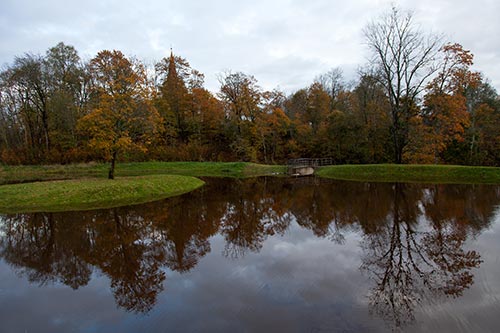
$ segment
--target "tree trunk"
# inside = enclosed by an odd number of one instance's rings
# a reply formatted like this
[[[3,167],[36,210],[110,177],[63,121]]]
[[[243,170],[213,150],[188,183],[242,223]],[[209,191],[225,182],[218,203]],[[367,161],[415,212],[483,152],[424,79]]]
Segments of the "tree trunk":
[[[115,164],[116,160],[117,152],[113,152],[111,163],[110,169],[108,175],[108,179],[114,179]]]
[[[50,140],[49,131],[48,118],[46,110],[42,115],[42,121],[45,139],[45,148],[47,153],[50,153],[51,148],[51,144]]]
[[[401,138],[399,132],[399,128],[397,128],[393,123],[393,127],[391,129],[391,133],[393,141],[394,155],[394,163],[398,164],[402,164],[402,150]]]
[[[473,132],[470,144],[469,155],[469,163],[471,163],[473,165],[478,165],[481,163],[477,163],[475,156],[476,138],[476,134],[474,133]]]

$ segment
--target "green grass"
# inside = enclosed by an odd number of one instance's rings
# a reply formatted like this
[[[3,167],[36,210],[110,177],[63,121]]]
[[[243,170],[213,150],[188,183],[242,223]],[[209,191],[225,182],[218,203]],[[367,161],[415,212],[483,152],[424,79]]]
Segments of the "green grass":
[[[448,166],[450,165],[404,165],[383,164],[379,165],[343,165],[322,167],[316,172],[316,176],[346,180],[386,182],[416,182],[439,183],[461,183],[465,184],[470,183],[500,184],[500,168],[492,167]]]
[[[199,177],[233,177],[237,178],[257,176],[271,175],[275,173],[285,173],[286,170],[284,166],[265,165],[243,162],[143,162],[139,163],[122,163],[117,165],[117,174],[134,175],[149,174],[158,173],[187,175]]]
[[[188,192],[202,186],[205,182],[193,177],[174,175],[151,175],[138,177],[119,177],[114,180],[100,179],[84,179],[26,183],[0,186],[0,213],[34,212],[39,211],[49,212],[58,211],[85,210],[103,208],[109,208],[153,201]]]
[[[286,172],[285,166],[273,166],[239,162],[229,163],[207,162],[143,162],[139,163],[118,163],[115,172],[117,179],[110,181],[106,179],[108,172],[109,165],[93,163],[87,164],[25,166],[0,166],[0,184],[21,183],[21,184],[0,186],[0,213],[28,212],[39,211],[59,211],[107,208],[140,203],[160,199],[189,191],[203,184],[201,180],[191,177],[233,177],[238,178],[269,175]]]
[[[109,165],[103,164],[90,163],[88,164],[52,165],[42,165],[10,166],[0,166],[0,185],[4,184],[24,182],[30,182],[48,180],[58,180],[79,178],[100,177],[106,178]]]
[[[246,163],[242,173],[242,177],[255,177],[269,175],[286,175],[287,171],[287,167],[282,165],[267,165],[250,163]]]
[[[229,163],[217,162],[137,162],[135,163],[118,163],[115,172],[116,176],[136,176],[158,174],[169,174],[186,175],[198,177],[208,176],[213,177],[247,177],[269,175],[286,172],[286,168],[282,166],[265,165],[241,162],[233,162]],[[0,166],[0,184],[49,180],[87,178],[106,178],[109,166],[109,164],[103,164],[91,163],[89,164],[53,165],[31,166]]]
[[[0,184],[16,183],[20,184],[0,186],[0,213],[79,210],[105,208],[148,202],[187,192],[200,186],[204,183],[195,177],[233,177],[238,178],[282,174],[286,172],[286,166],[265,165],[240,162],[229,163],[209,162],[143,162],[139,163],[118,163],[116,170],[117,179],[110,182],[107,178],[108,164],[86,164],[35,166],[0,166]],[[344,165],[323,167],[316,171],[317,176],[337,179],[363,181],[394,182],[461,183],[477,183],[500,184],[500,168],[435,165]]]

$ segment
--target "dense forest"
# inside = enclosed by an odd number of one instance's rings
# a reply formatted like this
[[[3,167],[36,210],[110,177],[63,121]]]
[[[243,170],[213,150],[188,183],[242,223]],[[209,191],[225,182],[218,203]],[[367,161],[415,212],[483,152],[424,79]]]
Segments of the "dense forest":
[[[172,53],[153,66],[115,50],[102,50],[91,60],[82,60],[73,46],[62,43],[48,49],[44,55],[28,53],[17,57],[0,72],[0,163],[9,164],[71,163],[76,162],[129,160],[250,161],[268,163],[279,163],[295,157],[332,157],[336,163],[438,163],[484,165],[500,165],[500,97],[482,74],[472,71],[473,54],[458,44],[443,42],[441,38],[425,34],[415,25],[411,16],[393,9],[390,13],[365,27],[364,36],[373,56],[372,61],[361,69],[355,82],[346,82],[341,68],[335,68],[319,76],[309,85],[288,95],[279,90],[265,91],[260,87],[256,78],[247,73],[227,71],[219,74],[220,90],[213,93],[204,87],[204,75],[191,67],[187,60]]]

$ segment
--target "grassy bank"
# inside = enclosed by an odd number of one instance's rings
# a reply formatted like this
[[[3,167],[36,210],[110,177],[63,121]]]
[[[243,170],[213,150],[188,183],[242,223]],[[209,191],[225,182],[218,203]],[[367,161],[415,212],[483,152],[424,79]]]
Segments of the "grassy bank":
[[[285,173],[286,170],[284,166],[258,164],[243,162],[143,162],[141,163],[125,163],[117,165],[117,173],[128,175],[155,174],[173,174],[186,175],[198,177],[232,177],[239,178],[270,175],[281,173]]]
[[[447,165],[400,165],[384,164],[382,165],[343,165],[322,167],[316,173],[316,175],[322,177],[346,180],[389,182],[417,182],[440,183],[473,183],[500,184],[500,168],[490,167],[449,166]]]
[[[214,177],[250,177],[285,173],[286,167],[237,162],[233,163],[193,162],[145,162],[118,164],[116,171],[117,179],[110,181],[106,179],[108,164],[86,164],[68,165],[0,167],[0,184],[17,183],[21,184],[0,186],[0,213],[78,210],[115,207],[152,201],[187,192],[200,186],[204,183],[195,177],[209,176]],[[457,183],[477,183],[500,184],[500,168],[433,165],[340,165],[323,167],[316,171],[317,176],[337,179],[363,181],[396,182]],[[41,180],[46,182],[35,182]]]
[[[264,165],[240,162],[229,163],[215,162],[138,162],[136,163],[118,163],[115,172],[116,176],[137,176],[157,174],[168,174],[185,175],[199,177],[207,176],[216,177],[247,177],[268,175],[285,172],[285,166]],[[53,165],[29,166],[0,166],[0,185],[5,184],[21,182],[86,178],[106,178],[109,165],[105,164],[89,163],[91,164]]]
[[[81,210],[116,207],[126,205],[137,204],[161,199],[191,191],[203,185],[203,181],[193,177],[174,175],[152,175],[137,177],[119,177],[114,180],[100,179],[84,179],[28,183],[0,186],[0,213],[32,212],[41,211],[60,211]]]

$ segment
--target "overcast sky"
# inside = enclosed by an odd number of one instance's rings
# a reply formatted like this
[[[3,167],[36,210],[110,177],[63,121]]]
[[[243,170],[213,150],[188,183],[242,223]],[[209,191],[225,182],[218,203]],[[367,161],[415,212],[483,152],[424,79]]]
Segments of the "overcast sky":
[[[414,12],[415,19],[427,30],[444,34],[447,40],[460,43],[475,54],[475,69],[481,71],[491,82],[496,89],[500,91],[500,0],[421,0],[417,1],[369,0],[340,1],[336,0],[255,0],[250,1],[218,0],[199,1],[189,0],[143,0],[139,1],[121,0],[0,0],[0,64],[12,63],[14,57],[29,52],[42,54],[60,41],[75,46],[82,58],[89,59],[102,49],[116,49],[151,63],[168,55],[171,45],[176,54],[186,58],[193,67],[206,75],[206,87],[213,91],[218,89],[217,74],[225,70],[240,71],[254,75],[264,89],[280,88],[288,93],[306,86],[318,75],[334,67],[341,67],[347,79],[354,79],[357,68],[366,64],[369,54],[361,30],[368,23],[390,9],[392,4]]]

